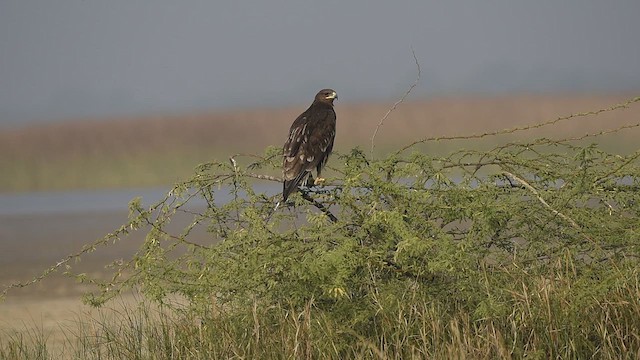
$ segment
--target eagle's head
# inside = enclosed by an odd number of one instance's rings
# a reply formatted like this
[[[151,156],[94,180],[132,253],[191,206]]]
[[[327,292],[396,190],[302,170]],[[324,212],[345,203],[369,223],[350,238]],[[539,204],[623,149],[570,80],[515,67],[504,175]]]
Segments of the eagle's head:
[[[333,101],[337,99],[338,99],[338,97],[336,91],[332,89],[324,89],[319,91],[315,97],[315,101],[326,103],[333,105]]]

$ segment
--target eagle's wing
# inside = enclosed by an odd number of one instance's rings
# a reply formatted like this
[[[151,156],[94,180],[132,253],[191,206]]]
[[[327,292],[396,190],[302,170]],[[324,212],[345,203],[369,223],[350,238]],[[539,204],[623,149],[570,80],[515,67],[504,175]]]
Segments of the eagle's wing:
[[[283,199],[286,200],[313,168],[315,165],[315,155],[309,139],[311,138],[311,133],[313,126],[310,122],[310,114],[306,112],[298,117],[291,126],[289,136],[283,148],[283,175],[284,179],[283,192]]]
[[[319,158],[315,160],[315,165],[317,172],[317,176],[321,178],[321,173],[322,169],[326,164],[332,151],[335,135],[335,121],[332,126],[330,122],[325,124],[323,129],[319,129],[315,132],[319,135],[314,134],[311,135],[310,142],[313,144],[312,147],[316,148],[317,154],[319,154]]]

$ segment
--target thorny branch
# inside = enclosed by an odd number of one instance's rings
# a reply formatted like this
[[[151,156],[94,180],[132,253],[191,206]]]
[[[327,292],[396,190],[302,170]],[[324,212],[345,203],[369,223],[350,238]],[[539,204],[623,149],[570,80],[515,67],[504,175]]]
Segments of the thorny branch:
[[[508,171],[504,170],[503,169],[502,173],[510,178],[514,179],[518,182],[533,194],[541,204],[549,210],[555,215],[558,216],[567,222],[575,229],[584,237],[589,241],[593,243],[594,242],[591,238],[587,236],[579,225],[572,219],[568,216],[555,209],[547,203],[537,190],[526,181],[520,177],[519,177]]]
[[[594,116],[603,113],[626,108],[635,103],[640,101],[640,97],[635,97],[625,102],[614,105],[610,107],[586,112],[576,113],[540,123],[518,127],[479,134],[465,135],[430,137],[415,141],[395,152],[398,155],[411,148],[419,144],[432,141],[451,140],[461,140],[478,139],[491,136],[510,134],[517,132],[530,130],[552,125],[575,118],[580,117]],[[598,133],[585,135],[581,137],[565,140],[580,140],[585,137],[602,135],[621,130],[640,126],[640,123],[621,126],[617,129],[602,131]]]
[[[315,207],[325,214],[332,222],[337,223],[338,221],[337,217],[330,212],[329,209],[309,195],[308,191],[299,191],[299,192],[304,199],[309,202]]]
[[[370,154],[373,158],[373,153],[375,146],[375,140],[377,133],[391,113],[399,106],[418,84],[421,77],[421,70],[419,62],[415,53],[414,49],[412,47],[411,51],[417,68],[417,76],[414,82],[407,90],[400,99],[396,101],[393,105],[381,119],[377,125],[372,136],[371,141],[371,145]]]

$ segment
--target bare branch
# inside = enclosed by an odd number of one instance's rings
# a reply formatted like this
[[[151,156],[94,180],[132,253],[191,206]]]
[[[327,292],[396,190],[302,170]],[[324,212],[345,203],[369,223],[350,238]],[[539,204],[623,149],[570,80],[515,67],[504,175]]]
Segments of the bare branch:
[[[246,173],[245,176],[262,180],[266,180],[276,182],[283,182],[283,180],[282,178],[273,176],[260,174],[250,173]]]
[[[478,134],[450,136],[430,137],[415,141],[395,152],[395,154],[399,154],[418,144],[432,141],[451,140],[459,140],[480,139],[485,137],[508,134],[540,128],[555,124],[575,118],[593,116],[606,112],[627,108],[631,105],[640,101],[640,97],[636,97],[623,102],[609,107],[587,112],[576,113],[539,123],[524,126]],[[592,134],[588,134],[578,137],[560,140],[561,141],[575,141],[590,137],[599,136],[620,131],[629,128],[639,127],[640,123],[622,125],[621,127],[615,129],[605,130]]]
[[[309,202],[314,206],[325,214],[332,222],[337,223],[338,221],[337,217],[331,213],[327,207],[326,207],[321,203],[312,198],[307,191],[301,190],[299,192],[303,198]]]
[[[555,215],[558,216],[567,222],[575,229],[582,234],[584,238],[591,242],[595,242],[585,234],[582,229],[574,220],[555,209],[549,205],[539,193],[536,189],[523,179],[519,177],[508,171],[503,170],[502,173],[518,182],[522,185],[534,195],[541,204],[549,210]]]
[[[377,125],[371,139],[371,147],[370,152],[372,157],[375,146],[375,139],[379,130],[382,126],[391,113],[402,103],[403,103],[405,99],[418,84],[421,76],[421,70],[419,62],[413,48],[411,48],[412,53],[417,69],[417,76],[414,82],[407,90],[398,101],[396,101],[393,105],[381,119]]]

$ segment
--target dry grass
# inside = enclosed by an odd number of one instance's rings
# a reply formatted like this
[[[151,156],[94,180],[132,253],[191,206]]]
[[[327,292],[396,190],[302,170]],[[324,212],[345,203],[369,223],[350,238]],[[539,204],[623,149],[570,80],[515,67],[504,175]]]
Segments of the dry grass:
[[[512,307],[508,316],[475,320],[462,306],[453,311],[444,309],[442,305],[409,297],[392,309],[381,309],[371,329],[352,329],[334,319],[309,301],[303,309],[281,306],[265,308],[256,304],[240,316],[219,315],[204,318],[151,305],[140,305],[128,298],[102,311],[77,311],[75,319],[59,325],[61,331],[56,332],[51,327],[4,329],[0,341],[0,355],[6,358],[73,359],[207,359],[211,358],[310,359],[318,358],[329,359],[351,358],[356,359],[438,359],[579,358],[630,359],[637,358],[640,341],[638,334],[639,291],[634,279],[606,297],[593,297],[590,307],[575,306],[579,302],[571,288],[577,284],[561,276],[557,280],[543,277],[526,280],[527,274],[513,274],[524,277],[502,288],[488,290],[487,297],[506,290]]]
[[[0,135],[0,191],[16,191],[165,185],[187,176],[197,164],[236,153],[260,153],[268,146],[281,146],[292,121],[306,106],[302,105],[290,108],[242,110],[193,115],[114,119],[109,121],[81,120],[4,129]],[[537,123],[580,111],[601,109],[628,99],[628,94],[615,95],[528,95],[493,97],[469,96],[409,101],[400,105],[386,121],[376,139],[376,149],[383,152],[425,137],[474,134]],[[356,145],[368,150],[371,136],[378,122],[394,102],[350,104],[340,102],[336,107],[339,117],[335,150],[344,153]],[[576,118],[547,129],[528,131],[522,137],[566,137],[636,122],[640,114],[640,105],[628,109],[585,118]],[[611,137],[602,139],[620,151],[636,150],[634,140],[640,133],[637,129],[625,132],[625,138]],[[421,148],[428,151],[447,151],[462,145],[453,141]],[[484,145],[466,142],[464,147]],[[514,135],[502,139],[513,139]]]

